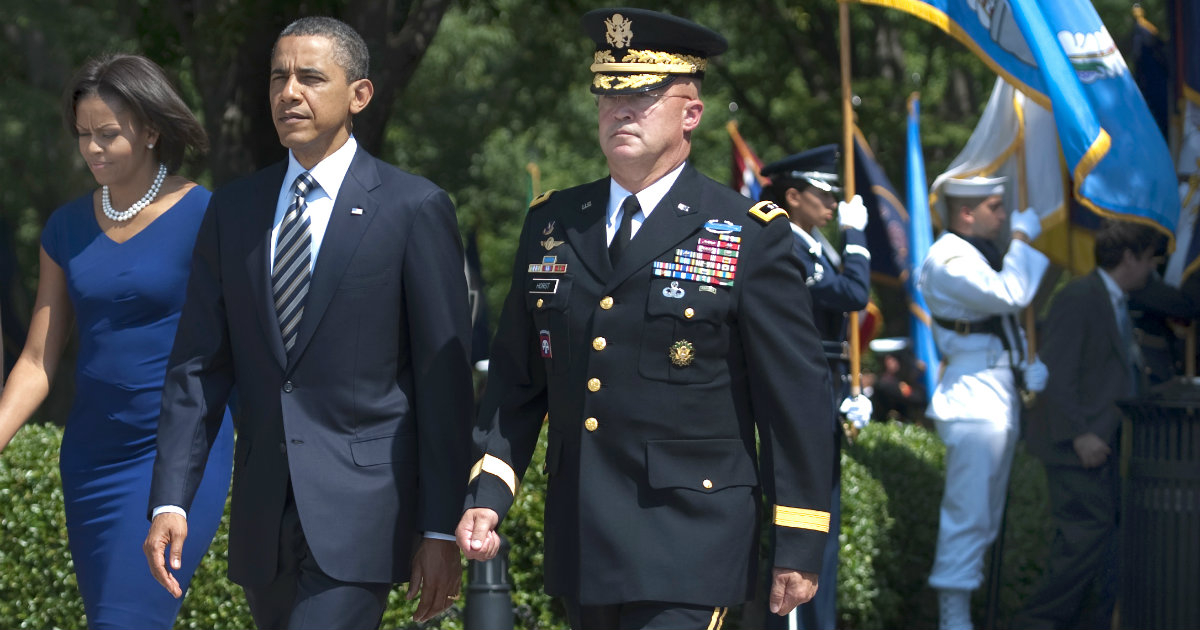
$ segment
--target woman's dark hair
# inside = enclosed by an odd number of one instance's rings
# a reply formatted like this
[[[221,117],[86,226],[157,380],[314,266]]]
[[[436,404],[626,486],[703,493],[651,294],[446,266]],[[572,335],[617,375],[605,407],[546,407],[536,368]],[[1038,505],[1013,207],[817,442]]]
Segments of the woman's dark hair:
[[[174,89],[160,67],[145,57],[127,54],[112,54],[89,59],[64,91],[63,106],[64,121],[68,130],[73,136],[77,136],[76,106],[83,97],[96,96],[110,103],[118,103],[127,108],[137,121],[155,130],[159,137],[154,148],[155,155],[172,174],[180,168],[185,154],[189,149],[198,153],[207,152],[208,142],[204,129]]]

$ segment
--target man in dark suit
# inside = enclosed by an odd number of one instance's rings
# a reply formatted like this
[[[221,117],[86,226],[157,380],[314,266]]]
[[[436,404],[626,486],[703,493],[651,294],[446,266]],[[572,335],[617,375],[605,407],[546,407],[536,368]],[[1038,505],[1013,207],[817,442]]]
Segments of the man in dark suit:
[[[1058,293],[1043,328],[1041,354],[1050,376],[1030,419],[1025,438],[1029,451],[1045,463],[1054,535],[1041,587],[1029,598],[1013,627],[1032,628],[1110,628],[1117,587],[1119,482],[1117,452],[1122,415],[1116,401],[1136,395],[1142,379],[1126,301],[1128,292],[1143,287],[1155,265],[1155,252],[1161,238],[1154,228],[1143,224],[1109,221],[1095,235],[1096,270],[1069,283]],[[1095,606],[1084,606],[1085,597],[1095,589]]]
[[[468,362],[469,326],[462,250],[453,206],[446,194],[430,182],[378,161],[356,145],[351,120],[372,98],[366,45],[353,29],[332,18],[303,18],[286,27],[274,46],[269,100],[281,143],[289,149],[289,159],[216,191],[198,237],[185,306],[168,369],[151,495],[152,523],[144,548],[153,573],[177,597],[180,589],[163,560],[166,548],[175,568],[187,530],[185,517],[226,401],[236,389],[236,444],[229,551],[229,577],[244,587],[257,626],[264,628],[377,628],[392,584],[410,580],[409,598],[420,591],[419,622],[442,611],[458,596],[462,568],[451,534],[460,514],[468,459],[472,387]]]
[[[829,144],[788,156],[763,167],[761,174],[771,180],[762,197],[776,202],[788,212],[794,237],[794,250],[804,266],[805,282],[812,297],[814,322],[820,335],[831,375],[834,399],[842,403],[829,413],[829,435],[835,454],[839,452],[844,433],[840,415],[845,414],[853,432],[866,425],[872,414],[871,400],[864,395],[850,396],[848,352],[845,348],[847,333],[847,313],[859,311],[867,307],[870,290],[870,257],[865,232],[867,212],[860,196],[855,195],[850,202],[837,202],[834,195],[841,190],[837,185],[836,164],[838,153],[836,144]],[[840,456],[834,455],[832,467],[831,526],[823,558],[820,583],[824,585],[813,599],[795,610],[796,626],[803,630],[831,630],[837,626],[836,594],[840,522]],[[840,256],[820,231],[833,217],[835,209],[844,244]],[[769,620],[768,625],[779,628],[788,627],[784,620]]]
[[[612,176],[534,200],[520,237],[511,286],[493,349],[488,386],[476,431],[478,453],[457,538],[469,558],[485,559],[496,553],[498,519],[509,509],[549,412],[544,581],[549,594],[563,596],[574,628],[719,627],[727,607],[752,599],[764,492],[778,543],[773,553],[772,611],[783,615],[814,594],[829,522],[832,444],[826,438],[831,407],[829,378],[785,212],[770,202],[756,203],[699,173],[686,161],[703,109],[698,85],[709,56],[725,50],[725,40],[713,31],[673,16],[637,9],[601,9],[585,14],[582,26],[597,43],[592,90],[597,96],[600,143]],[[763,445],[756,455],[755,429]]]

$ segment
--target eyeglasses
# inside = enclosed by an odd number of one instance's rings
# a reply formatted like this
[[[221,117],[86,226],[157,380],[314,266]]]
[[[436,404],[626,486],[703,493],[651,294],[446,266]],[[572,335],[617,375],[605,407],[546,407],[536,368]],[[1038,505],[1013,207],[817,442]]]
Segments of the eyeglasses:
[[[692,98],[686,95],[676,94],[668,94],[661,92],[643,92],[645,93],[614,95],[597,95],[596,99],[598,107],[609,110],[621,107],[629,107],[637,111],[647,111],[663,100],[669,98]]]

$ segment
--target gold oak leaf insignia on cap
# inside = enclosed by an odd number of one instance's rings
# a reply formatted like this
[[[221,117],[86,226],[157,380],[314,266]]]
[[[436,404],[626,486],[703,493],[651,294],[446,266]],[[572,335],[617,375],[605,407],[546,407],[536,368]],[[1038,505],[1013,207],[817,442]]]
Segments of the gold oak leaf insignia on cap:
[[[532,200],[529,205],[530,209],[534,208],[540,205],[549,199],[553,193],[558,191],[555,189],[551,189],[539,195]]]
[[[765,224],[780,216],[787,217],[788,215],[786,211],[771,201],[763,201],[756,204],[749,209],[748,214],[754,217]]]
[[[633,37],[631,28],[632,22],[628,19],[618,13],[605,20],[606,30],[606,39],[609,44],[618,49],[622,49],[629,45]]]

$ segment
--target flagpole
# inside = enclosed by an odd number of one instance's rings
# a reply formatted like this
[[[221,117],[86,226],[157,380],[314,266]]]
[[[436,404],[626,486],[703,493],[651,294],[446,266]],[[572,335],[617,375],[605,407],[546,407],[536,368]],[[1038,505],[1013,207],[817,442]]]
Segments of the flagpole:
[[[843,134],[843,150],[845,173],[844,197],[848,203],[855,194],[854,150],[853,137],[853,112],[851,98],[852,94],[850,57],[849,6],[844,2],[839,2],[840,57],[842,92]],[[861,393],[859,318],[859,311],[853,311],[848,314],[848,340],[851,383],[850,392],[853,397]]]

